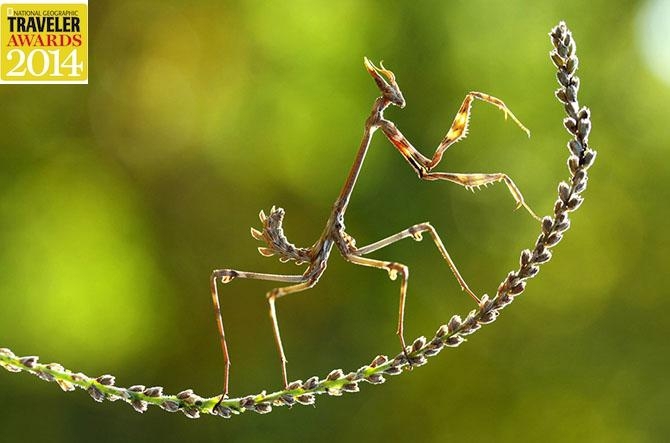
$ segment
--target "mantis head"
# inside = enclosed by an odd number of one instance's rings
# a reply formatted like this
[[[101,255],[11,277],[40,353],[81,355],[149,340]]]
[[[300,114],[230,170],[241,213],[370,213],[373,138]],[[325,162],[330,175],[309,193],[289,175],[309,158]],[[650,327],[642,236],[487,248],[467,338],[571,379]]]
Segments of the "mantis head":
[[[366,56],[364,60],[365,67],[374,80],[381,92],[383,97],[393,104],[403,109],[405,105],[405,100],[395,79],[395,74],[391,71],[384,68],[383,63],[380,63],[381,68],[379,68],[372,63]]]

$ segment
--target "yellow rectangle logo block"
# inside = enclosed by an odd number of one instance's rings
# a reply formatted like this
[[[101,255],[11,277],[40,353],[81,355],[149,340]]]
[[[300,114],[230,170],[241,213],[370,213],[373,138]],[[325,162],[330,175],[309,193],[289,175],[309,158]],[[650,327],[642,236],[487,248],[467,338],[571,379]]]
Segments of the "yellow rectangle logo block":
[[[26,84],[61,83],[88,83],[88,6],[87,1],[68,3],[61,1],[57,2],[29,3],[16,0],[5,4],[0,0],[0,83],[22,83]]]

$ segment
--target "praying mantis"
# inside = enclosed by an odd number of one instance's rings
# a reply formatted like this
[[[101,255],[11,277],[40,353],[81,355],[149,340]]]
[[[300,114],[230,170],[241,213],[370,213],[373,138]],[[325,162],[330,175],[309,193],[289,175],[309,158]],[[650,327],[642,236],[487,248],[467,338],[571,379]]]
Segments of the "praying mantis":
[[[481,92],[471,92],[466,95],[447,133],[431,158],[424,156],[411,144],[394,124],[384,116],[384,111],[391,105],[401,108],[405,108],[405,100],[393,72],[385,68],[381,62],[379,68],[365,57],[364,62],[366,70],[372,77],[382,94],[375,100],[370,114],[365,122],[364,133],[353,164],[328,219],[321,235],[311,247],[297,247],[288,241],[283,231],[284,209],[272,207],[269,214],[260,211],[259,217],[262,224],[262,230],[251,228],[251,236],[265,244],[257,250],[265,257],[277,255],[281,262],[293,261],[299,265],[308,265],[302,274],[291,275],[260,273],[229,269],[217,269],[212,272],[210,280],[211,293],[224,363],[224,378],[221,399],[227,398],[229,387],[230,359],[226,340],[219,296],[218,282],[226,284],[236,279],[248,279],[272,281],[287,284],[270,290],[266,295],[277,350],[279,354],[284,387],[288,387],[287,362],[282,342],[276,310],[276,300],[287,295],[306,290],[315,286],[326,269],[327,263],[334,246],[345,260],[353,264],[386,270],[392,281],[400,278],[399,314],[396,333],[406,357],[407,349],[404,337],[404,315],[409,273],[408,267],[401,263],[368,258],[368,254],[410,237],[420,242],[424,233],[428,233],[462,289],[479,305],[480,301],[461,275],[434,227],[428,222],[420,223],[366,246],[358,247],[354,238],[345,231],[345,214],[373,136],[378,129],[386,136],[421,179],[431,181],[446,180],[470,189],[497,182],[504,182],[516,203],[517,209],[523,207],[534,219],[541,220],[526,203],[521,192],[508,175],[501,173],[465,173],[433,172],[448,148],[466,136],[472,103],[477,99],[495,106],[508,116],[530,137],[530,132],[514,115],[500,99]]]

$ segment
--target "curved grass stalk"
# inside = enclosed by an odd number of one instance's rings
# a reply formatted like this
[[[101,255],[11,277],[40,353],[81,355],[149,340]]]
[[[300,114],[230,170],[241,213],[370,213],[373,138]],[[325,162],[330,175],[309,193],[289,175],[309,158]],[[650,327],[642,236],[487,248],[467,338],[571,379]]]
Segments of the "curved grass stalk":
[[[538,274],[540,266],[552,258],[551,248],[558,244],[570,225],[569,213],[578,209],[583,200],[581,193],[586,189],[588,168],[593,164],[596,153],[588,147],[588,136],[591,128],[590,111],[578,103],[579,78],[575,74],[578,62],[575,43],[565,23],[561,22],[549,33],[554,48],[549,54],[558,71],[557,76],[560,87],[556,92],[556,97],[564,105],[567,115],[563,123],[572,137],[568,144],[570,155],[567,161],[571,180],[559,184],[553,215],[542,218],[541,232],[532,249],[521,251],[519,268],[509,273],[499,286],[493,299],[484,294],[477,309],[471,311],[465,318],[455,315],[444,325],[440,326],[432,338],[418,337],[408,349],[406,354],[402,352],[392,358],[381,355],[374,358],[372,362],[355,371],[346,373],[339,369],[333,370],[325,378],[313,377],[288,383],[288,388],[270,393],[264,392],[239,398],[225,399],[219,403],[219,396],[203,397],[188,389],[174,395],[165,394],[162,387],[148,387],[137,385],[126,388],[115,386],[115,377],[111,375],[92,377],[71,371],[56,363],[42,364],[35,356],[19,357],[7,348],[0,348],[0,366],[11,372],[22,372],[34,375],[46,381],[55,382],[66,392],[76,388],[85,389],[97,402],[122,400],[128,403],[138,412],[144,412],[150,404],[171,412],[180,411],[190,418],[197,418],[202,414],[211,414],[226,418],[248,411],[267,413],[277,406],[314,405],[316,395],[327,394],[335,396],[358,391],[360,382],[382,384],[387,376],[402,374],[404,368],[421,366],[446,347],[456,347],[465,341],[465,337],[496,320],[500,312],[524,291],[527,281]]]

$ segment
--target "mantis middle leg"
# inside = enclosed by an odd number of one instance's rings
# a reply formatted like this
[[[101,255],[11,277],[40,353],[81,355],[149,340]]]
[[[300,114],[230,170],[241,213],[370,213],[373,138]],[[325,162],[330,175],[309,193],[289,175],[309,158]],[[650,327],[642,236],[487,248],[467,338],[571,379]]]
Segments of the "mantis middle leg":
[[[386,270],[393,281],[400,275],[401,280],[398,321],[396,333],[399,337],[403,351],[406,352],[406,344],[404,338],[404,315],[409,273],[408,267],[400,263],[371,259],[363,256],[388,246],[401,240],[411,237],[417,241],[421,241],[423,232],[428,232],[431,236],[435,245],[448,265],[462,289],[479,305],[480,300],[469,287],[455,265],[441,239],[434,228],[429,222],[414,225],[398,233],[368,245],[348,251],[344,255],[346,260],[352,263]]]

